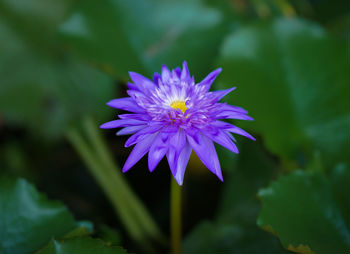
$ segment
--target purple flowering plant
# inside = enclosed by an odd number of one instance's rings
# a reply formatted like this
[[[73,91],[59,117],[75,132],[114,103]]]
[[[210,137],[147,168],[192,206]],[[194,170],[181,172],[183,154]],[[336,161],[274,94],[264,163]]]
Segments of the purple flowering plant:
[[[221,169],[217,154],[215,149],[214,142],[235,153],[239,153],[232,133],[241,135],[251,139],[256,140],[251,135],[238,127],[221,120],[228,119],[253,120],[243,108],[219,102],[223,97],[235,89],[235,87],[226,90],[208,91],[222,68],[217,69],[212,72],[199,83],[195,83],[194,77],[190,75],[187,63],[184,61],[182,70],[178,67],[170,71],[164,64],[160,73],[155,73],[152,80],[133,72],[128,72],[133,83],[127,83],[128,88],[127,92],[130,97],[116,99],[109,101],[106,105],[132,113],[118,115],[120,119],[101,124],[100,128],[107,129],[123,127],[116,135],[133,135],[125,142],[125,147],[135,146],[130,154],[123,167],[123,172],[127,171],[133,166],[148,152],[148,166],[151,173],[155,168],[165,155],[172,173],[177,183],[182,186],[188,160],[193,150],[207,168],[223,181]]]

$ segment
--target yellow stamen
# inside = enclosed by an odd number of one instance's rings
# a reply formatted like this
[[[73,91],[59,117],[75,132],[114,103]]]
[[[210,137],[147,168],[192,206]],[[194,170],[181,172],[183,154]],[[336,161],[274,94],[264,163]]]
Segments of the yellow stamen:
[[[183,115],[187,109],[187,108],[184,101],[175,101],[171,103],[170,106],[175,109],[180,109],[182,111]]]

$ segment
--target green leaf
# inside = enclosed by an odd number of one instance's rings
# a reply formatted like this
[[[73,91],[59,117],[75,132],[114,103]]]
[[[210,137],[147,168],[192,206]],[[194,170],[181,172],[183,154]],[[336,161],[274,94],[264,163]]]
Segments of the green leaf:
[[[225,174],[221,198],[216,217],[214,221],[205,221],[198,224],[186,237],[184,243],[184,253],[222,253],[245,254],[259,253],[264,249],[264,253],[275,254],[287,253],[275,237],[268,234],[262,230],[256,225],[256,221],[260,208],[259,201],[256,196],[258,189],[267,184],[277,173],[276,163],[270,158],[259,144],[250,141],[240,142],[240,153],[236,164],[233,170]]]
[[[103,224],[99,226],[97,230],[97,233],[100,239],[109,244],[116,245],[120,245],[122,242],[122,238],[121,233],[117,230],[113,228]]]
[[[89,0],[81,1],[60,29],[63,38],[79,55],[102,66],[117,76],[125,78],[130,70],[149,75],[156,71],[160,71],[160,66],[164,64],[174,67],[182,64],[184,60],[188,61],[192,72],[202,76],[209,71],[226,27],[223,23],[222,13],[217,10],[206,6],[200,1],[173,1],[153,0],[149,1],[135,0],[126,1],[116,0],[108,0],[98,1]]]
[[[54,0],[50,3],[55,6],[55,14],[51,14],[53,6],[41,0],[29,0],[28,5],[10,1],[0,2],[0,37],[4,38],[0,42],[0,75],[1,79],[0,94],[0,113],[8,124],[25,126],[37,135],[56,138],[60,136],[69,124],[80,119],[82,115],[95,114],[102,118],[108,111],[104,104],[111,98],[113,87],[110,78],[90,66],[82,63],[64,53],[58,42],[55,32],[58,25],[69,7],[69,4],[65,1]]]
[[[69,238],[85,236],[91,235],[93,231],[89,229],[85,226],[82,225],[81,227],[80,225],[74,229],[63,236],[64,239]],[[81,223],[76,223],[79,224]]]
[[[316,151],[321,153],[321,157],[330,165],[339,161],[347,160],[350,147],[350,116],[350,101],[348,97],[350,91],[348,69],[350,62],[350,50],[349,43],[333,37],[317,25],[298,19],[278,19],[273,22],[248,26],[237,31],[225,40],[218,63],[224,69],[219,81],[220,88],[238,86],[237,91],[227,96],[230,103],[246,108],[255,121],[247,123],[239,123],[245,128],[261,134],[268,148],[274,153],[285,159],[297,160],[301,164]]]
[[[41,194],[31,185],[23,179],[13,180],[2,178],[0,182],[0,253],[9,254],[23,254],[30,253],[46,245],[49,240],[53,237],[59,237],[63,236],[75,228],[76,224],[72,216],[65,206],[59,202],[49,201],[45,195]]]
[[[78,238],[73,238],[60,241],[56,240],[51,241],[49,245],[36,254],[98,254],[124,254],[128,253],[121,247],[109,246],[105,245],[101,240],[84,237]]]
[[[235,224],[216,222],[203,221],[197,226],[194,229],[186,238],[184,244],[184,254],[210,254],[214,253],[231,254],[250,254],[261,253],[261,249],[265,251],[262,253],[279,254],[289,253],[282,248],[280,243],[275,239],[255,226],[242,225],[241,223]]]
[[[242,218],[235,218],[235,214],[243,214],[251,223],[255,225],[255,218],[258,213],[260,205],[256,195],[259,189],[267,185],[271,179],[276,177],[279,174],[277,164],[264,149],[260,143],[253,142],[249,140],[242,140],[239,144],[239,149],[240,153],[237,156],[237,161],[233,168],[233,171],[226,175],[225,176],[222,194],[218,208],[218,212],[217,216],[220,220],[229,221],[236,223],[242,221]],[[249,207],[250,215],[249,215],[243,211],[242,207]]]
[[[343,215],[333,195],[331,186],[326,177],[319,173],[313,173],[301,171],[295,171],[289,175],[281,177],[267,188],[263,189],[259,191],[259,196],[262,200],[263,204],[258,220],[258,225],[268,231],[279,237],[283,246],[288,249],[298,253],[311,254],[311,253],[324,254],[334,253],[341,254],[345,254],[350,252],[350,234],[349,225],[346,225]]]

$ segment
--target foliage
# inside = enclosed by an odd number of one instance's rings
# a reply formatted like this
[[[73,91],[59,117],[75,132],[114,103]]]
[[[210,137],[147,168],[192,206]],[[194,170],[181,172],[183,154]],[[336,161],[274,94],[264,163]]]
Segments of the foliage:
[[[33,1],[33,6],[26,11],[22,10],[28,6],[23,6],[10,1],[0,2],[1,11],[0,24],[0,49],[2,53],[0,60],[0,74],[1,78],[0,95],[0,112],[8,123],[17,126],[24,126],[37,135],[52,138],[59,138],[68,126],[82,116],[89,114],[107,114],[103,103],[112,97],[112,80],[107,76],[95,68],[75,59],[74,57],[63,52],[63,48],[58,42],[55,30],[69,7],[68,1],[51,1],[57,10],[54,14],[42,12],[51,7],[44,1]]]
[[[44,195],[38,192],[33,186],[23,179],[15,179],[0,178],[0,252],[6,254],[14,254],[18,253],[22,254],[31,253],[43,247],[46,247],[37,253],[97,253],[127,253],[120,248],[107,247],[99,240],[94,240],[85,236],[90,233],[85,226],[80,226],[74,220],[73,216],[64,205],[59,202],[51,201]],[[61,239],[63,240],[50,240],[53,238]]]
[[[335,200],[332,191],[331,185],[325,176],[318,172],[313,172],[295,171],[289,175],[282,177],[268,187],[259,191],[259,196],[262,200],[263,206],[258,219],[258,225],[278,236],[285,248],[300,253],[318,253],[322,254],[331,253],[349,253],[350,249],[350,229],[345,220],[339,204]],[[350,181],[344,184],[349,185]]]
[[[226,27],[221,13],[217,10],[209,8],[199,1],[163,1],[159,0],[145,1],[134,0],[130,1],[120,1],[104,0],[96,5],[95,1],[90,0],[79,3],[68,19],[61,25],[60,30],[63,38],[80,56],[97,63],[116,76],[126,80],[128,71],[132,70],[136,72],[151,75],[163,64],[174,67],[183,61],[184,57],[194,69],[190,72],[203,75],[209,71],[219,44],[224,34]]]
[[[240,156],[234,169],[226,178],[221,200],[219,204],[217,214],[214,221],[205,221],[198,224],[185,240],[184,245],[184,253],[228,253],[237,254],[258,253],[263,249],[272,254],[274,253],[278,254],[285,253],[282,247],[274,237],[265,233],[257,227],[255,221],[260,209],[259,201],[256,197],[257,190],[267,184],[269,180],[277,174],[278,170],[276,163],[266,156],[266,152],[262,148],[251,142],[245,142],[240,149]]]
[[[75,238],[60,241],[54,240],[49,243],[49,245],[42,250],[37,253],[40,254],[84,254],[92,254],[96,253],[107,254],[126,254],[126,251],[120,247],[110,247],[105,245],[102,241],[85,237]]]
[[[245,105],[250,113],[256,120],[255,125],[241,123],[246,127],[262,134],[267,147],[274,153],[285,159],[297,161],[303,166],[311,161],[314,153],[319,153],[326,164],[331,165],[335,162],[348,159],[347,153],[342,153],[350,148],[350,134],[341,130],[350,128],[350,103],[348,99],[350,78],[347,67],[350,63],[350,44],[332,36],[316,25],[306,21],[293,19],[278,19],[272,22],[247,26],[229,36],[223,45],[218,64],[230,72],[224,72],[221,78],[221,88],[231,87],[233,79],[238,87],[237,94],[233,93],[228,101],[241,105]]]

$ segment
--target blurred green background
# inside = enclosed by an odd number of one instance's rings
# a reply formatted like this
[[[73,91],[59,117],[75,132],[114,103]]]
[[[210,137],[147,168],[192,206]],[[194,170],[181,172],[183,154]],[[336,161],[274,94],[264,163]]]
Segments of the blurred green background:
[[[257,137],[257,143],[237,137],[240,154],[236,155],[217,147],[224,174],[223,184],[201,164],[198,158],[193,156],[187,169],[183,189],[183,253],[289,253],[350,254],[350,4],[349,0],[152,0],[0,0],[0,253],[125,253],[121,246],[128,252],[143,253],[169,253],[169,193],[170,171],[164,159],[152,175],[147,168],[147,158],[143,159],[125,175],[118,174],[131,149],[123,148],[127,137],[117,137],[114,130],[108,131],[96,129],[101,123],[115,118],[118,112],[104,105],[108,100],[125,96],[129,70],[149,77],[160,70],[162,63],[174,69],[186,60],[197,83],[216,67],[224,69],[212,89],[225,89],[236,85],[238,89],[224,99],[228,103],[244,107],[256,121],[250,122],[233,122]],[[131,222],[137,217],[140,221],[139,236],[126,221],[127,216],[130,211]],[[144,213],[150,215],[159,227],[148,226]]]

